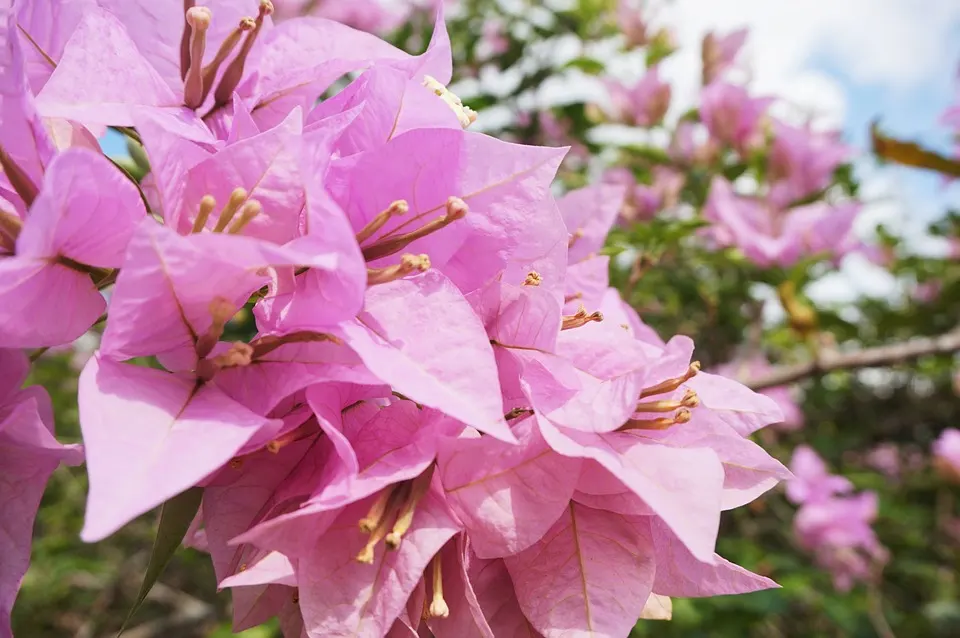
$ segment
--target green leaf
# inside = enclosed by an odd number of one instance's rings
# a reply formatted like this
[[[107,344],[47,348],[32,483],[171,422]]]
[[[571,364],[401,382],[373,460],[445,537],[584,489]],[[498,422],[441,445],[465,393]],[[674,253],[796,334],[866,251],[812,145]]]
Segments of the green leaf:
[[[160,519],[156,536],[149,561],[139,593],[118,634],[118,638],[139,608],[180,545],[200,507],[203,491],[201,487],[194,487],[168,500],[161,506]]]
[[[601,74],[605,71],[605,67],[604,63],[594,59],[586,57],[578,57],[568,62],[564,67],[571,68],[577,68],[590,75],[597,75]]]

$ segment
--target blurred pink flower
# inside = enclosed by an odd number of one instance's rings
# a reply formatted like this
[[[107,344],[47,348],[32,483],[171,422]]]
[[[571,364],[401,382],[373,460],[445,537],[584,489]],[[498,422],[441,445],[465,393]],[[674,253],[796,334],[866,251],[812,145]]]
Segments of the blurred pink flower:
[[[721,82],[715,82],[705,87],[701,92],[701,101],[700,112],[702,120],[713,138],[720,142],[731,146],[742,153],[759,142],[761,132],[760,123],[770,105],[775,99],[766,97],[752,98],[744,87]]]
[[[868,581],[875,572],[875,566],[886,562],[889,554],[876,538],[871,523],[877,518],[878,500],[875,492],[863,492],[856,495],[830,498],[824,501],[806,504],[798,511],[794,521],[794,528],[799,544],[806,549],[815,553],[817,563],[832,574],[835,588],[841,591],[848,591],[856,581]]]
[[[834,205],[823,202],[787,209],[783,209],[761,199],[736,195],[728,181],[715,177],[703,214],[713,225],[708,232],[720,246],[735,246],[742,250],[748,259],[763,267],[775,265],[786,267],[807,256],[825,254],[836,261],[848,253],[863,249],[863,243],[854,235],[853,223],[860,210],[859,202],[844,202]]]
[[[899,449],[894,443],[884,443],[878,445],[869,451],[865,457],[865,461],[868,466],[882,473],[888,478],[895,480],[899,479],[901,472],[900,454]]]
[[[718,35],[713,32],[707,33],[703,39],[701,55],[702,61],[702,81],[704,86],[708,85],[721,76],[728,69],[733,66],[739,53],[746,41],[749,29],[743,28],[724,35]]]
[[[809,446],[803,445],[796,447],[789,468],[795,477],[787,481],[786,490],[787,498],[794,503],[800,505],[827,500],[838,494],[844,494],[849,492],[854,488],[849,480],[844,477],[830,474],[823,459]]]
[[[839,142],[836,135],[817,133],[807,129],[788,125],[778,121],[773,121],[774,138],[769,157],[769,170],[770,178],[773,183],[769,197],[771,201],[781,206],[785,206],[828,186],[835,169],[850,157],[851,149]]]
[[[616,19],[618,25],[625,36],[628,44],[633,47],[642,47],[649,43],[649,24],[644,15],[645,4],[644,0],[617,0]]]
[[[504,25],[499,20],[493,19],[486,20],[482,27],[480,44],[485,50],[485,57],[494,58],[502,54],[508,50],[510,42],[505,33]]]
[[[611,115],[621,121],[640,127],[651,127],[660,124],[669,107],[672,93],[670,84],[660,79],[658,68],[653,66],[633,87],[611,79],[605,80],[605,85],[610,95],[612,103]]]
[[[932,447],[934,466],[943,477],[951,481],[960,483],[960,430],[953,428],[948,428],[942,432],[940,436],[934,443]]]

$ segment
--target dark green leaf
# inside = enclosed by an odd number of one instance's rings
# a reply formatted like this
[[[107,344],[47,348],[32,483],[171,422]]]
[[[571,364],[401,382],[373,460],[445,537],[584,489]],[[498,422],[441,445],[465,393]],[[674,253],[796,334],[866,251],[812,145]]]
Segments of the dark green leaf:
[[[127,616],[119,633],[118,637],[135,614],[179,547],[190,525],[199,509],[203,492],[202,488],[194,487],[170,499],[161,506],[160,518],[157,533],[142,584],[134,604]]]

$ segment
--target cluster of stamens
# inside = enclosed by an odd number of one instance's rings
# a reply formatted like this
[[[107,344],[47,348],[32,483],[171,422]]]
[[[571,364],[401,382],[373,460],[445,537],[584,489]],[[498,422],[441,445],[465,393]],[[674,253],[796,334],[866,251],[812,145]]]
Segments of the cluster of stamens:
[[[698,373],[701,367],[699,361],[693,361],[685,373],[677,377],[671,378],[641,391],[634,413],[668,414],[670,415],[651,418],[633,418],[629,420],[621,427],[619,431],[636,430],[663,430],[675,425],[689,422],[691,418],[691,410],[699,406],[700,402],[698,395],[694,390],[688,388],[679,400],[656,399],[647,401],[643,399],[676,391],[680,386]]]
[[[180,55],[181,77],[184,82],[184,105],[192,109],[197,109],[205,102],[211,91],[222,66],[239,44],[240,50],[223,72],[214,92],[214,102],[211,113],[228,103],[242,78],[246,61],[262,29],[265,18],[274,12],[272,0],[260,0],[257,18],[244,17],[233,31],[225,38],[211,62],[204,67],[203,58],[206,47],[206,33],[213,21],[213,13],[208,7],[195,7],[195,0],[184,0],[185,23],[181,41]]]
[[[374,550],[382,540],[389,551],[399,549],[404,534],[408,531],[412,524],[417,506],[430,487],[434,466],[430,466],[426,471],[414,479],[400,482],[381,491],[368,513],[358,524],[361,532],[368,535],[368,541],[355,558],[359,563],[372,564],[374,560]]]
[[[445,204],[445,213],[439,217],[410,232],[398,233],[404,225],[422,216],[420,215],[386,233],[370,244],[363,246],[393,218],[403,216],[409,212],[409,204],[404,200],[394,201],[383,211],[378,214],[356,234],[357,241],[361,244],[363,256],[368,263],[398,253],[414,241],[440,230],[465,216],[469,209],[466,203],[458,197],[449,197]],[[432,266],[428,255],[405,253],[400,256],[400,263],[390,266],[367,269],[367,285],[383,284],[416,272],[424,272]]]
[[[256,217],[262,212],[262,205],[256,200],[248,199],[249,195],[245,189],[238,188],[233,190],[226,204],[221,210],[217,217],[217,221],[212,230],[216,233],[238,234]],[[192,226],[192,233],[202,232],[206,227],[210,217],[218,204],[212,195],[205,195],[200,201],[197,215]]]

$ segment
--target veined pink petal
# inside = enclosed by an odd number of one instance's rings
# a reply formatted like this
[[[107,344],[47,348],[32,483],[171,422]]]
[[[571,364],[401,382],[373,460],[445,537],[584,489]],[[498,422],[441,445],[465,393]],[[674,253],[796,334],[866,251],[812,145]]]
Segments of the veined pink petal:
[[[30,348],[52,346],[72,342],[83,334],[105,310],[106,303],[88,275],[42,259],[10,257],[0,260],[0,324],[4,328],[0,335],[0,348]]]
[[[503,559],[485,560],[471,553],[467,555],[469,562],[468,575],[488,625],[496,638],[542,638],[542,634],[532,627],[518,604],[512,580]]]
[[[86,450],[90,488],[84,528],[80,534],[88,542],[104,538],[130,520],[199,482],[225,464],[268,420],[251,412],[212,386],[202,385],[158,370],[118,363],[97,356],[90,360],[81,375],[79,399],[81,425]]]
[[[570,503],[569,508],[540,541],[525,551],[503,559],[514,583],[519,604],[531,624],[547,638],[587,637],[620,638],[627,635],[639,616],[652,589],[656,570],[655,552],[649,527],[618,515]]]
[[[563,512],[573,494],[579,475],[581,460],[559,455],[546,445],[539,433],[534,418],[528,418],[512,428],[519,442],[515,445],[506,444],[490,437],[450,439],[441,446],[438,462],[441,478],[449,505],[466,527],[474,551],[484,559],[512,555],[527,548],[540,539]]]
[[[145,218],[146,212],[136,186],[101,154],[78,148],[65,150],[51,162],[44,177],[43,187],[32,208],[30,216],[17,241],[17,256],[47,258],[66,257],[89,266],[118,269],[122,264],[127,245],[140,222]]]
[[[650,523],[656,549],[657,563],[656,578],[652,587],[658,594],[674,597],[703,597],[747,593],[780,586],[768,578],[755,574],[716,555],[712,563],[705,563],[696,559],[689,551],[661,521],[654,520]]]
[[[424,405],[432,407],[481,431],[507,441],[514,440],[503,418],[503,406],[497,379],[496,365],[486,332],[470,306],[452,283],[435,269],[424,274],[372,287],[367,292],[365,308],[356,320],[342,323],[338,329],[341,337],[359,355],[371,372],[406,396]]]
[[[133,115],[137,106],[148,106],[178,108],[182,102],[182,96],[173,91],[137,48],[121,21],[106,9],[92,8],[86,12],[66,45],[57,67],[38,96],[37,101],[40,113],[48,117],[63,117],[91,124],[134,126]]]
[[[538,415],[538,424],[545,439],[553,449],[564,455],[595,460],[627,488],[643,500],[678,536],[698,559],[705,561],[712,560],[720,519],[723,478],[723,468],[715,453],[708,449],[677,449],[641,441],[626,433],[594,434],[556,427],[547,419]],[[581,491],[592,491],[580,485]]]

